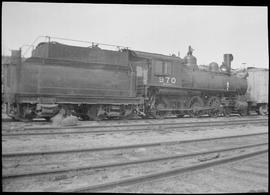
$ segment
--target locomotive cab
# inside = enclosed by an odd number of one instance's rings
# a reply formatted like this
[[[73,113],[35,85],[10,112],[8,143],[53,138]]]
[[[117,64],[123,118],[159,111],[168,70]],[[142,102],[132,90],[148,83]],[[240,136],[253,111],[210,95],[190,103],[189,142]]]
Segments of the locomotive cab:
[[[181,66],[183,65],[183,61],[181,58],[174,56],[167,56],[159,54],[156,54],[138,51],[133,51],[132,54],[132,58],[130,58],[132,62],[133,68],[136,72],[137,76],[137,83],[144,83],[142,84],[146,86],[167,87],[175,87],[180,86],[181,82],[181,80],[177,80],[177,75],[179,75],[181,71]],[[137,88],[140,87],[137,84]],[[138,80],[143,80],[140,82]]]

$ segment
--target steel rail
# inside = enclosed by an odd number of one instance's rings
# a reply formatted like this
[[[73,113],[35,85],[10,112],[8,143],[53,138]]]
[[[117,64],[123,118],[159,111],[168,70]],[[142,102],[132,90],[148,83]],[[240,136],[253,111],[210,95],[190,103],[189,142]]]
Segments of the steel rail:
[[[119,120],[122,121],[141,121],[145,120],[150,121],[157,121],[160,119],[146,118],[132,118],[130,119]],[[51,124],[51,122],[45,121],[45,119],[43,120],[37,120],[29,121],[25,121],[25,123],[34,123],[38,124],[40,123]],[[2,118],[2,122],[7,123],[11,122],[18,123],[22,122],[23,121],[18,121],[11,118]],[[242,118],[259,119],[260,119],[264,116],[256,115],[250,115],[248,116],[242,116]],[[180,119],[175,116],[170,116],[172,117],[166,117],[161,120]],[[108,120],[101,121],[105,123],[113,121],[117,121],[118,120],[110,119]],[[204,116],[203,115],[202,119],[205,118],[212,118],[214,117]],[[187,117],[189,118],[183,118],[186,119],[195,119],[193,118]],[[225,117],[217,117],[220,118],[227,118]],[[232,118],[237,116],[231,116]],[[39,119],[43,119],[41,118],[36,118]]]
[[[172,176],[174,176],[185,173],[203,169],[228,163],[241,160],[263,154],[268,152],[268,149],[264,149],[253,152],[251,152],[240,155],[220,159],[202,163],[195,165],[185,167],[181,168],[171,169],[167,171],[163,171],[155,173],[131,178],[127,179],[119,180],[102,184],[99,184],[95,185],[76,188],[66,190],[65,192],[91,192],[100,191],[120,186],[125,186],[140,183],[146,182],[154,180],[161,179]]]
[[[66,172],[77,171],[87,170],[92,169],[109,168],[121,166],[131,165],[145,163],[162,161],[167,160],[179,159],[184,158],[193,157],[201,155],[205,155],[213,153],[222,152],[224,152],[236,150],[250,148],[266,145],[268,145],[268,141],[263,143],[255,144],[251,144],[242,146],[227,148],[220,149],[208,151],[198,152],[186,154],[175,155],[162,157],[147,159],[141,160],[137,160],[125,162],[119,162],[100,165],[96,165],[79,167],[67,168],[55,170],[43,171],[30,172],[11,174],[2,174],[2,179],[8,179],[18,177],[39,176],[41,175],[54,174]]]
[[[136,148],[149,147],[153,147],[163,145],[170,145],[186,143],[198,142],[205,141],[216,140],[232,138],[236,138],[252,136],[267,134],[269,133],[267,132],[259,132],[261,133],[256,133],[244,134],[229,136],[218,137],[214,137],[198,139],[179,140],[173,141],[169,141],[152,143],[140,144],[126,145],[114,146],[95,148],[74,149],[61,150],[49,151],[37,151],[27,152],[7,153],[2,153],[2,158],[7,157],[29,156],[38,155],[50,155],[68,153],[90,152],[105,151],[115,150],[126,149]]]
[[[172,123],[173,122],[169,122],[165,123],[149,123],[143,124],[145,123],[125,124],[114,124],[102,125],[95,126],[97,125],[92,125],[74,126],[65,126],[57,127],[59,126],[41,127],[31,127],[25,128],[22,130],[46,130],[61,129],[65,129],[69,128],[75,129],[94,128],[117,127],[124,127],[143,126],[147,126],[160,125],[162,126],[167,125],[171,125]],[[242,122],[257,121],[266,121],[269,119],[267,118],[258,118],[254,119],[248,119],[234,120],[216,121],[210,121],[210,122],[214,123],[225,122],[229,122],[227,123],[234,121]],[[184,124],[197,123],[201,123],[201,124],[205,123],[209,123],[209,121],[193,121],[189,122],[177,122],[173,124]]]
[[[89,134],[94,133],[108,133],[138,131],[156,131],[155,127],[166,126],[161,130],[171,130],[171,128],[181,128],[179,129],[188,128],[204,127],[219,126],[231,126],[235,125],[252,124],[258,124],[256,123],[263,124],[269,121],[264,119],[262,120],[258,120],[236,121],[232,121],[228,122],[228,121],[223,122],[223,121],[206,122],[184,123],[177,123],[171,124],[173,123],[159,124],[145,124],[147,125],[136,124],[133,126],[143,126],[143,128],[137,129],[111,129],[111,128],[115,126],[100,126],[96,127],[99,129],[102,128],[108,128],[110,129],[97,130],[68,131],[48,132],[50,130],[46,129],[46,131],[40,132],[41,131],[27,133],[26,131],[36,131],[35,129],[27,130],[23,130],[23,133],[2,133],[2,136],[10,136],[41,135],[48,135],[69,134],[81,134],[85,133]],[[146,129],[145,126],[149,126],[154,127],[150,129]],[[72,129],[77,129],[80,127],[74,128],[70,128],[70,127],[66,129],[63,130]],[[52,128],[51,131],[56,130],[61,130],[56,128]],[[129,127],[132,125],[127,125],[129,126],[120,126],[123,127]],[[86,127],[81,126],[83,127],[80,129],[85,129]],[[92,126],[88,128],[93,128],[93,126]]]

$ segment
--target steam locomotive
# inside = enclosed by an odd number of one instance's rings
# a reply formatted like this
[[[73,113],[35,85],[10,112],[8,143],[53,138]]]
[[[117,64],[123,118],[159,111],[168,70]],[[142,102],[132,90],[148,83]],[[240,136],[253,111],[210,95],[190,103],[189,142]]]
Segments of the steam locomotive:
[[[41,117],[48,120],[58,113],[61,108],[67,115],[72,114],[84,119],[98,120],[108,118],[122,118],[136,115],[145,118],[160,118],[171,114],[181,117],[188,115],[194,117],[206,114],[211,116],[228,115],[233,112],[243,115],[247,114],[248,105],[245,95],[247,88],[246,76],[234,75],[231,68],[232,54],[224,54],[224,59],[221,66],[214,62],[207,66],[197,65],[197,59],[193,55],[193,49],[189,46],[187,54],[183,59],[174,55],[170,56],[133,50],[126,48],[120,48],[116,51],[101,48],[96,43],[89,47],[82,47],[63,44],[56,42],[49,41],[39,43],[33,51],[31,56],[22,62],[21,50],[12,51],[11,61],[7,69],[7,78],[3,99],[7,106],[8,115],[20,120]]]

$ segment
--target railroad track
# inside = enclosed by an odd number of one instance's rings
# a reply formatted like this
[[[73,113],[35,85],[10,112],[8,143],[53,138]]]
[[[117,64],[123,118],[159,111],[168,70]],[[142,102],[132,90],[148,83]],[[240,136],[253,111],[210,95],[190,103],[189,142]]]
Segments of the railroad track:
[[[137,144],[99,147],[63,149],[57,150],[53,148],[50,150],[32,151],[2,153],[2,180],[5,186],[16,186],[23,182],[27,186],[27,182],[39,183],[40,180],[50,183],[54,188],[42,188],[46,191],[100,191],[118,186],[132,184],[141,181],[147,181],[168,176],[173,172],[180,173],[199,169],[189,165],[195,163],[195,166],[204,164],[204,161],[210,162],[215,161],[216,154],[218,154],[218,160],[222,160],[228,156],[232,157],[232,161],[235,160],[233,154],[238,153],[241,155],[245,152],[257,150],[251,155],[256,155],[268,151],[268,132],[261,132],[240,134],[227,136],[184,140],[179,140]],[[187,122],[181,123],[145,124],[125,125],[118,125],[118,123],[112,131],[112,126],[105,127],[100,125],[96,130],[96,126],[91,126],[89,130],[84,128],[83,130],[97,133],[104,132],[134,131],[175,130],[186,128],[251,124],[261,124],[265,125],[268,119],[262,119],[246,120],[242,119],[231,121],[211,121],[211,123],[205,121],[191,124]],[[52,178],[57,178],[67,174],[69,179],[71,174],[76,175],[71,177],[78,177],[78,180],[73,180],[78,183],[71,188],[67,185],[63,187],[51,182]],[[176,161],[184,161],[187,159],[195,159],[195,161],[188,163],[183,167],[175,169],[174,166],[167,170],[162,169],[162,163],[168,163]],[[146,172],[142,175],[125,173],[126,167],[135,166],[138,170],[143,169],[147,170],[153,168],[152,173]],[[96,178],[101,176],[97,174],[102,170],[103,174],[108,174],[109,180],[96,180],[91,177],[87,179],[82,179],[82,175],[86,174],[93,173]],[[137,155],[139,150],[144,148],[145,153],[137,159],[121,156],[116,156],[119,154],[127,154],[132,155],[135,150]],[[39,130],[33,129],[25,133],[45,133],[50,134],[51,129]],[[55,134],[64,134],[68,133],[66,129],[61,128],[53,130]],[[185,148],[186,153],[173,153],[175,147]],[[110,173],[113,174],[114,168],[119,174],[119,178],[111,178]],[[80,126],[77,130],[71,129],[69,131],[78,133]],[[100,156],[102,160],[96,158],[96,154],[105,156]],[[198,159],[205,158],[206,155],[206,160],[198,162]],[[198,150],[193,151],[194,146],[198,147]],[[82,185],[86,181],[91,185]],[[203,145],[206,145],[206,149],[202,151]],[[186,164],[176,163],[176,166]],[[168,153],[161,152],[165,149]],[[214,154],[214,158],[208,156]],[[191,150],[187,149],[190,144]],[[7,140],[9,135],[5,135]],[[121,179],[124,177],[129,177],[126,179]],[[92,180],[92,183],[88,181],[88,179]],[[149,164],[154,166],[147,167]],[[28,144],[30,142],[21,142]],[[157,171],[164,170],[161,172]]]
[[[191,159],[186,162],[183,161],[184,166],[176,168],[167,168],[161,172],[159,168],[155,168],[150,174],[139,174],[139,176],[132,176],[125,179],[118,179],[106,182],[93,182],[98,184],[90,185],[84,185],[79,187],[73,188],[68,188],[69,185],[59,191],[76,192],[93,192],[100,191],[108,189],[119,186],[124,186],[144,182],[150,181],[156,179],[172,176],[174,175],[192,171],[222,164],[234,161],[239,160],[257,155],[268,152],[268,142],[263,142],[259,143],[253,144],[248,144],[235,147],[227,147],[213,150],[208,148],[207,150],[197,152],[193,152],[185,154],[165,156],[155,158],[151,158],[140,160],[136,160],[125,162],[119,162],[107,164],[102,164],[94,166],[81,167],[55,170],[39,172],[33,172],[14,174],[2,174],[2,181],[8,180],[12,181],[15,179],[24,179],[28,177],[32,179],[36,176],[49,175],[49,177],[53,177],[50,175],[75,172],[76,175],[80,171],[85,171],[90,169],[97,170],[109,170],[116,167],[120,175],[123,169],[127,169],[124,167],[132,165],[135,166],[144,167],[144,164],[149,163],[154,164],[150,167],[154,167],[156,163],[167,162],[174,160],[180,160]],[[176,165],[182,165],[182,163],[176,163]],[[212,153],[213,155],[209,157]]]
[[[2,136],[15,136],[36,135],[48,135],[67,134],[71,134],[94,133],[106,133],[138,131],[144,131],[167,130],[172,130],[172,128],[178,129],[191,128],[203,127],[222,126],[240,125],[253,124],[264,124],[268,123],[268,118],[264,118],[262,119],[245,119],[237,120],[215,121],[210,121],[191,122],[193,123],[187,122],[164,123],[146,124],[127,124],[104,126],[84,126],[62,127],[41,127],[25,128],[24,130],[12,131],[2,130]]]
[[[114,163],[99,165],[94,166],[78,167],[65,169],[61,169],[48,171],[32,172],[16,174],[4,174],[2,175],[2,179],[12,178],[21,177],[27,177],[50,174],[60,173],[74,171],[79,171],[89,169],[97,169],[110,168],[120,166],[124,166],[128,165],[145,163],[162,161],[167,160],[168,160],[192,157],[203,155],[208,155],[208,154],[224,152],[236,150],[245,149],[262,146],[267,146],[269,142],[265,142],[263,143],[246,145],[238,147],[234,147],[216,150],[192,153],[188,154],[180,155],[169,156],[156,158],[142,160],[138,160],[126,162]]]
[[[268,149],[262,149],[257,151],[253,152],[246,153],[241,155],[237,155],[208,162],[200,163],[195,165],[163,171],[158,172],[151,174],[135,177],[127,179],[118,180],[102,184],[92,185],[66,190],[65,192],[95,192],[100,191],[107,190],[111,188],[130,185],[140,183],[152,181],[157,179],[164,178],[181,174],[189,172],[203,169],[215,166],[221,165],[226,163],[230,163],[236,161],[241,160],[259,155],[268,152]]]
[[[123,166],[130,165],[145,163],[150,162],[155,162],[167,160],[178,159],[214,153],[221,152],[243,149],[255,147],[264,146],[268,144],[268,142],[262,142],[264,143],[251,144],[229,148],[198,152],[188,154],[174,155],[149,159],[137,160],[133,161],[117,162],[106,164],[102,164],[87,166],[62,168],[55,170],[46,170],[27,172],[21,172],[21,173],[17,171],[12,173],[2,173],[2,179],[21,177],[37,176],[44,175],[60,173],[75,171],[79,171],[93,169],[98,169]],[[221,140],[227,140],[225,139],[233,140],[233,138],[245,138],[266,135],[269,133],[266,132],[262,133],[258,133],[238,135],[230,136],[216,137],[200,139],[186,140],[175,141],[155,143],[140,144],[111,147],[94,148],[74,150],[50,151],[37,152],[11,153],[2,153],[2,161],[5,162],[6,158],[10,159],[14,158],[18,161],[18,157],[25,158],[32,158],[38,155],[43,158],[45,154],[46,155],[57,155],[74,153],[89,152],[96,152],[118,150],[123,150],[154,147],[161,147],[171,145],[189,144],[193,143],[214,141]]]
[[[195,142],[207,141],[223,139],[234,138],[238,138],[251,136],[262,135],[268,134],[268,132],[259,132],[261,133],[256,133],[244,134],[228,136],[220,137],[214,137],[198,139],[193,139],[174,141],[169,141],[152,143],[138,144],[116,146],[113,146],[92,148],[74,149],[62,150],[44,151],[18,152],[10,153],[2,153],[2,158],[6,157],[19,156],[26,156],[43,155],[62,154],[67,153],[88,152],[104,151],[115,150],[138,148],[153,147],[163,145],[170,145],[186,143]]]
[[[2,122],[7,123],[11,122],[18,123],[29,123],[44,124],[48,124],[52,123],[50,121],[46,121],[45,118],[38,118],[31,121],[24,121],[26,122],[16,120],[9,118],[2,118]],[[118,121],[146,121],[144,120],[150,121],[154,121],[159,120],[161,119],[146,118],[142,119],[144,118],[136,117],[138,118],[134,117],[136,118],[124,119],[108,119],[102,120],[102,122],[107,123],[107,122]],[[258,113],[253,114],[255,113],[251,114],[243,117],[248,118],[254,118],[263,117],[260,115],[256,114]],[[170,119],[179,119],[175,116],[170,116],[163,118],[163,120]],[[202,115],[198,118],[211,118],[210,116],[206,115]],[[238,117],[241,115],[237,114],[231,114],[230,117]],[[182,118],[187,119],[191,118],[191,119],[193,118],[189,116],[188,117],[184,117]],[[220,116],[223,117],[224,119],[224,116]]]

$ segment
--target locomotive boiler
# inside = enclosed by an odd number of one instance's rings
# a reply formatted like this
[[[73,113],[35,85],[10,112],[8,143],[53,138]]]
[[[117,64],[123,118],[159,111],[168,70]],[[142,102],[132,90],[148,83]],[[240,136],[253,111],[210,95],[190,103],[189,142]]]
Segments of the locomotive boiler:
[[[8,106],[8,115],[18,119],[31,119],[35,117],[41,117],[49,119],[62,109],[68,114],[72,114],[84,119],[91,119],[96,120],[117,117],[127,117],[133,115],[158,118],[171,114],[181,117],[185,115],[198,116],[202,114],[207,114],[211,116],[216,116],[222,113],[226,115],[232,112],[246,114],[247,108],[247,103],[244,95],[247,89],[247,80],[236,76],[232,74],[231,62],[233,58],[232,54],[224,54],[222,66],[212,61],[209,66],[197,65],[197,59],[193,55],[193,49],[189,47],[187,54],[184,58],[132,50],[125,48],[118,48],[118,51],[102,49],[96,44],[86,47],[67,45],[49,41],[39,43],[32,53],[31,57],[22,62],[20,51],[13,51],[10,64],[7,73],[7,82],[4,95],[4,101]]]

